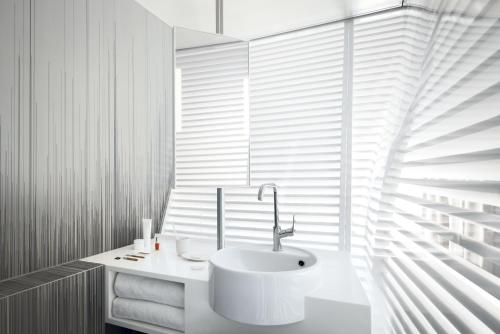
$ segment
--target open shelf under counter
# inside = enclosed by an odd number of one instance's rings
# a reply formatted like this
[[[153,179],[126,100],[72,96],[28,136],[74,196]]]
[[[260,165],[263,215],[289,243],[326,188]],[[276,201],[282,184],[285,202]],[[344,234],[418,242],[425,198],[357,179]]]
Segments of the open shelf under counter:
[[[114,276],[118,273],[126,273],[184,284],[185,302],[185,334],[265,334],[338,333],[367,334],[371,332],[371,307],[352,264],[348,253],[329,251],[311,250],[318,258],[322,272],[322,285],[304,299],[305,319],[298,323],[276,326],[257,326],[240,323],[226,319],[214,312],[209,303],[209,262],[191,262],[176,255],[175,239],[161,236],[161,246],[159,251],[155,251],[153,246],[150,255],[136,261],[129,261],[122,258],[128,254],[137,254],[132,245],[120,248],[83,259],[85,261],[104,264],[106,274],[106,322],[146,333],[159,334],[181,333],[177,331],[132,320],[114,318],[111,313],[111,303],[115,297],[113,289]],[[208,256],[216,252],[216,240],[192,240],[191,245],[192,249]],[[228,247],[234,246],[229,242]]]

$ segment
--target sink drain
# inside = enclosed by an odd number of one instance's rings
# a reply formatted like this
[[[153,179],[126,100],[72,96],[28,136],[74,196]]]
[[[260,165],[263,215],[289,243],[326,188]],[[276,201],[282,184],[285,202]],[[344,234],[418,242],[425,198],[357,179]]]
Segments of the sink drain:
[[[305,263],[303,260],[299,260],[298,263],[298,265],[302,267],[303,265],[304,267]]]

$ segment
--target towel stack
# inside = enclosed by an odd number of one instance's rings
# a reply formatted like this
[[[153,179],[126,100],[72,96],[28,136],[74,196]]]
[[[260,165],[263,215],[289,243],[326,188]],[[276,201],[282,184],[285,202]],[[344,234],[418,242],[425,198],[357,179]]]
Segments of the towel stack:
[[[113,299],[112,312],[114,317],[139,321],[160,326],[182,331],[184,330],[184,287],[181,283],[165,281],[151,278],[133,275],[118,273],[115,280],[114,289],[117,298]]]

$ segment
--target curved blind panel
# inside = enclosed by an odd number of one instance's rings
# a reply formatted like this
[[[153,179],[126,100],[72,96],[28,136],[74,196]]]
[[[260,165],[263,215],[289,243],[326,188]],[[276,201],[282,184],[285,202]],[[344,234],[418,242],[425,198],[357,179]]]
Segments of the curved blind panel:
[[[381,202],[384,179],[392,146],[404,121],[418,83],[420,67],[430,31],[433,17],[421,11],[412,9],[403,9],[355,19],[353,23],[353,71],[352,124],[352,149],[351,250],[353,261],[364,283],[371,284],[370,272],[372,268],[372,258],[391,254],[388,250],[391,238],[390,232],[394,225],[390,218],[390,214]]]
[[[391,316],[392,332],[451,333],[499,333],[500,326],[500,108],[500,24],[498,19],[488,18],[487,3],[478,16],[450,14],[446,11],[440,12],[431,26],[432,32],[424,51],[418,83],[407,118],[393,147],[394,157],[389,162],[385,183],[383,202],[394,226],[390,230],[390,242],[387,249],[390,253],[382,273],[382,287]]]

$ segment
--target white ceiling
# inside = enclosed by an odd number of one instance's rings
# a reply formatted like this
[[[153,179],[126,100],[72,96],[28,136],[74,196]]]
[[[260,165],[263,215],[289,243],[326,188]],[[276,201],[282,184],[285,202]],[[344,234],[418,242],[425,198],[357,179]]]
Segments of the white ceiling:
[[[401,6],[401,0],[355,0],[349,1],[341,0],[227,0],[224,3],[224,33],[236,37],[247,40],[288,31],[300,28],[343,19],[350,17]]]
[[[248,40],[310,26],[402,6],[402,0],[225,0],[223,5],[224,11],[224,34],[244,40]],[[140,4],[171,26],[178,26],[210,33],[215,33],[215,0],[135,0]],[[404,0],[404,5],[424,7],[433,10],[458,12],[472,16],[481,15],[500,17],[500,0]],[[201,44],[194,36],[186,37],[186,42],[194,45]],[[211,38],[207,36],[207,40]]]

